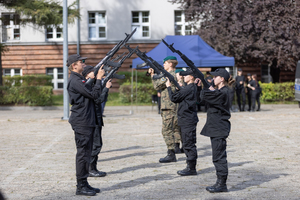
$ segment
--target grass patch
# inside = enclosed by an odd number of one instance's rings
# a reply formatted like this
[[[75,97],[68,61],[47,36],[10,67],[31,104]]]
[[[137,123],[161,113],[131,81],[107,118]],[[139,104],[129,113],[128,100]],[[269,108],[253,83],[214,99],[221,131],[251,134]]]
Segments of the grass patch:
[[[63,94],[59,94],[61,95],[52,95],[52,98],[53,106],[63,106]]]

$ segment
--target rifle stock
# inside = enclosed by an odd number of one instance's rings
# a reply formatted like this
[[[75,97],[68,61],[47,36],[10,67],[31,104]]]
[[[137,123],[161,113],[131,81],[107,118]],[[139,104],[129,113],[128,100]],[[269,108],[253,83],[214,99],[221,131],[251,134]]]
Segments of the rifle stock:
[[[190,59],[181,52],[178,50],[177,50],[173,47],[174,43],[173,42],[170,46],[164,39],[162,39],[163,43],[174,53],[177,53],[182,59],[190,68],[193,72],[195,76],[201,80],[205,88],[209,88],[211,86],[205,79],[203,74],[195,65]]]
[[[102,65],[109,65],[115,67],[119,67],[113,63],[115,62],[110,61],[110,60],[114,55],[114,54],[122,48],[129,40],[136,31],[136,27],[130,34],[125,33],[126,36],[124,40],[119,41],[119,43],[112,48],[106,55],[94,68],[94,73],[96,77],[99,70]],[[88,79],[86,82],[86,84],[90,85],[94,82],[93,79]]]

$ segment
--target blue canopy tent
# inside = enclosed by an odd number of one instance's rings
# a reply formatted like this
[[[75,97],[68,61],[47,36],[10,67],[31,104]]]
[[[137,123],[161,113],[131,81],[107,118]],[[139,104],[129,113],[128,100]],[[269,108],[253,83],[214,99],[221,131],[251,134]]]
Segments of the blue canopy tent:
[[[193,61],[196,67],[233,67],[235,63],[234,57],[228,57],[223,55],[216,51],[205,42],[197,35],[190,35],[188,36],[166,36],[165,41],[169,44],[174,43],[174,48],[181,51],[184,54],[191,60]],[[168,56],[176,56],[178,61],[178,65],[176,67],[180,68],[187,67],[186,63],[182,60],[178,54],[174,53],[162,42],[157,45],[154,49],[147,53],[147,56],[151,57],[155,60],[162,65],[163,63],[163,59]],[[132,60],[132,68],[136,68],[137,65],[145,63],[139,58],[137,58]]]

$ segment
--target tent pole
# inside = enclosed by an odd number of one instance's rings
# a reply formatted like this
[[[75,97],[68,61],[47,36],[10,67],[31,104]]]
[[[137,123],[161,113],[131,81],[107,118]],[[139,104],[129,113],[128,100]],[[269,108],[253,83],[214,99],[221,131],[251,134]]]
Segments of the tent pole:
[[[138,88],[137,83],[137,69],[135,70],[136,72],[136,111],[137,109],[137,104],[138,100],[137,93],[137,86]]]
[[[133,68],[132,66],[131,75],[131,107],[130,114],[133,114],[133,106],[132,108],[133,104]]]

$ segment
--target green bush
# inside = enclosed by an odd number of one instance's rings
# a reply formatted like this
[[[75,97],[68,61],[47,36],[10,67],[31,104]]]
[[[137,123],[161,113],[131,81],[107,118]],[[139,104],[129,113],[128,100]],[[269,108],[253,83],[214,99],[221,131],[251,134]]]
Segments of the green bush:
[[[33,106],[51,106],[52,104],[52,90],[53,90],[52,86],[27,86],[13,87],[1,86],[0,89],[0,104],[17,104]]]
[[[293,82],[286,82],[282,83],[260,83],[260,85],[262,89],[262,93],[261,100],[264,101],[268,102],[285,101],[290,101],[294,100],[295,96],[295,89],[294,87],[295,83]]]
[[[140,83],[134,83],[133,86],[133,95],[132,97],[135,102],[137,97],[137,102],[142,103],[151,103],[152,99],[152,95],[156,94],[157,93],[156,90],[154,90],[152,83],[142,83],[138,82]],[[123,103],[127,103],[131,102],[131,84],[130,82],[126,82],[120,86],[119,93],[120,91],[119,97],[121,102]],[[137,93],[136,91],[137,88]]]
[[[23,86],[52,86],[52,76],[46,75],[27,75],[23,76],[12,76],[14,77],[7,76],[3,77],[3,86],[7,86],[9,87],[16,86],[14,87]]]

